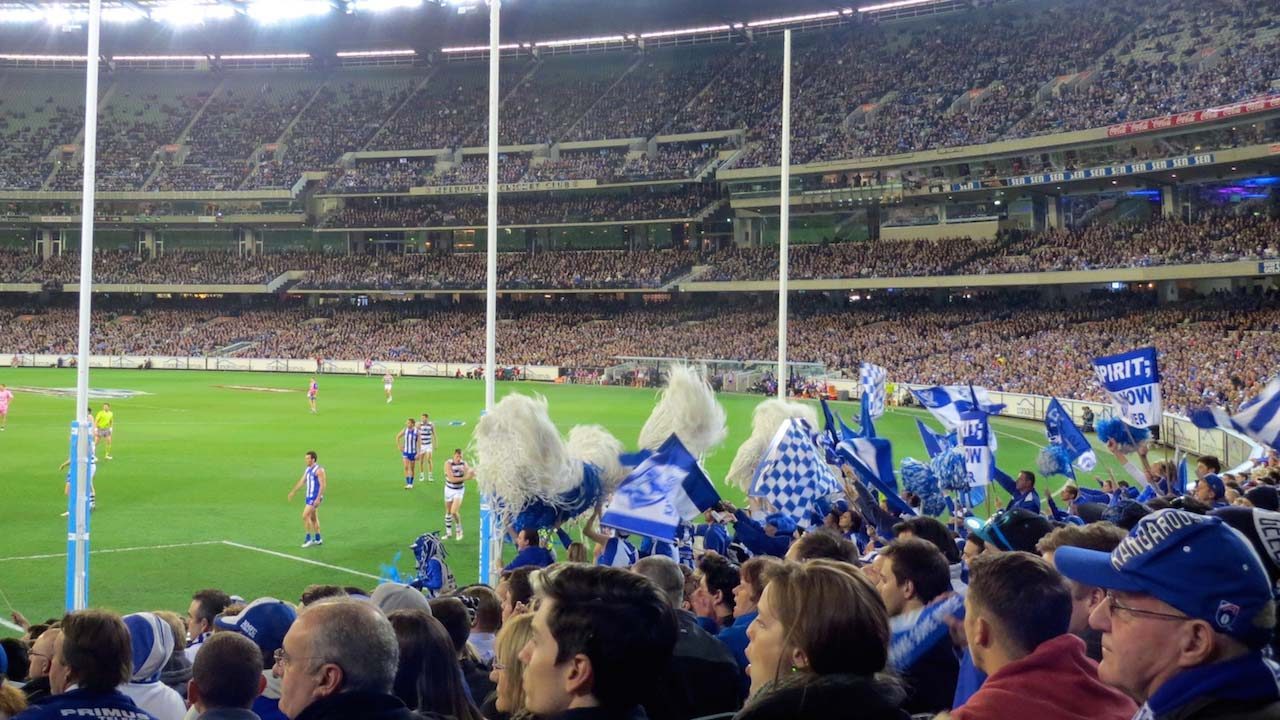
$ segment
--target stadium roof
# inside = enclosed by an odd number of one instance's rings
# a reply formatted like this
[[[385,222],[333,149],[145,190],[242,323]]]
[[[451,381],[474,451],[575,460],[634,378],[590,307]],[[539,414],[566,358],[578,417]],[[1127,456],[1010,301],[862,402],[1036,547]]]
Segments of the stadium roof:
[[[444,48],[487,43],[488,22],[486,5],[469,0],[104,0],[103,54],[213,54],[298,51],[322,57],[344,50],[396,47],[414,48],[421,56]],[[503,7],[503,42],[534,42],[566,38],[566,28],[573,28],[570,37],[634,34],[704,26],[744,24],[763,19],[842,11],[849,15],[859,3],[824,0],[505,0]],[[83,54],[87,1],[61,2],[0,0],[0,45],[6,53]]]

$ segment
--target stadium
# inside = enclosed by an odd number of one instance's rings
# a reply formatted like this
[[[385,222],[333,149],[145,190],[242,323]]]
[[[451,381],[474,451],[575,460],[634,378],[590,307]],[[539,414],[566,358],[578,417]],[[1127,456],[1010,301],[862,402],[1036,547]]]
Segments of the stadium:
[[[471,0],[0,0],[0,528],[0,719],[81,716],[149,718],[825,718],[1280,718],[1275,608],[1280,504],[1280,2],[1228,0],[907,0],[881,1]]]

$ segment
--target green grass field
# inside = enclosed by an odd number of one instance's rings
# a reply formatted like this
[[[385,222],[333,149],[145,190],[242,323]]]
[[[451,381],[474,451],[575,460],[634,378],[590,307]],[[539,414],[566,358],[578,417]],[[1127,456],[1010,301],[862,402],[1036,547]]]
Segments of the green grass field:
[[[436,482],[405,492],[395,436],[407,417],[429,411],[437,427],[437,465],[453,447],[466,447],[483,403],[483,386],[475,381],[400,378],[393,404],[384,403],[380,377],[320,376],[319,415],[309,414],[305,397],[306,375],[94,370],[92,388],[126,390],[141,394],[111,402],[116,415],[114,460],[105,461],[105,447],[99,447],[98,507],[93,516],[92,604],[127,612],[154,609],[185,610],[193,590],[213,585],[248,598],[267,595],[294,600],[308,583],[374,586],[382,566],[400,552],[399,571],[412,572],[412,556],[406,546],[419,532],[443,529],[443,501],[439,465]],[[3,369],[0,380],[16,390],[7,431],[0,435],[0,589],[9,602],[33,620],[59,614],[63,600],[66,526],[61,463],[66,457],[74,398],[32,392],[34,388],[74,388],[75,370]],[[657,397],[654,390],[535,384],[500,384],[499,395],[517,391],[547,395],[553,419],[565,433],[574,424],[601,423],[631,448]],[[316,449],[330,482],[321,512],[325,545],[301,550],[301,494],[288,503],[286,495],[303,470],[305,451]],[[1008,471],[1031,467],[1044,437],[1040,424],[996,418],[1000,465]],[[729,440],[706,460],[711,477],[719,482],[747,433],[758,396],[722,395],[729,419]],[[461,583],[477,578],[479,493],[471,486],[465,503],[466,542],[448,542],[450,563]],[[895,460],[926,457],[913,422],[923,411],[893,410],[876,424],[881,435],[894,440]],[[857,406],[838,402],[837,409],[848,419]],[[1060,487],[1062,478],[1054,478],[1039,487]],[[1100,458],[1103,468],[1116,466],[1108,455]],[[740,491],[724,490],[726,498],[740,499]]]

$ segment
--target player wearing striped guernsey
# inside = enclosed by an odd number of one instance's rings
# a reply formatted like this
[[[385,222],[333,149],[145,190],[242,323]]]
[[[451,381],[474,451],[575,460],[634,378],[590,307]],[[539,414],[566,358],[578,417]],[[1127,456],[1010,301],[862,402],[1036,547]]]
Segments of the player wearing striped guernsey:
[[[396,436],[397,447],[402,455],[403,470],[405,474],[405,490],[413,489],[415,463],[419,447],[419,431],[413,418],[408,418],[405,426]]]
[[[306,468],[298,481],[287,496],[290,502],[298,490],[305,485],[304,506],[302,517],[306,534],[302,548],[323,544],[318,516],[318,507],[322,503],[327,483],[325,470],[318,463],[318,457],[315,451],[308,451],[305,456]]]
[[[454,527],[456,526],[456,540],[463,540],[463,528],[460,513],[464,498],[466,481],[475,478],[474,471],[462,457],[462,450],[459,448],[454,451],[453,457],[446,462],[445,487],[444,492],[445,496],[446,512],[445,522],[446,528],[444,538],[448,539]]]
[[[384,395],[388,404],[392,402],[392,392],[394,377],[389,371],[384,374],[383,378],[384,388]]]
[[[424,478],[422,466],[426,465],[426,480],[434,482],[433,452],[434,436],[434,425],[429,419],[429,414],[424,412],[418,425],[419,435],[419,445],[417,461],[418,477],[420,481]]]
[[[318,384],[315,378],[312,377],[308,386],[307,395],[312,415],[317,413],[317,404]]]
[[[96,509],[96,495],[93,481],[96,474],[96,447],[97,435],[92,406],[89,407],[86,420],[90,430],[88,437],[87,468],[87,477],[89,484],[89,491],[88,496],[90,504],[90,510]],[[71,459],[69,458],[60,465],[59,470],[68,470],[64,487],[64,495],[70,495],[72,475],[75,471],[71,466]],[[65,518],[70,513],[64,511],[61,515]]]

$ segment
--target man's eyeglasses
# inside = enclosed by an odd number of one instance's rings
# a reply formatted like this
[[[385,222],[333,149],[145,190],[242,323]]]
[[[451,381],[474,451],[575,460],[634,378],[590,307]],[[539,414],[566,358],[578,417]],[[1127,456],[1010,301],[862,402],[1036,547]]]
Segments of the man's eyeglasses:
[[[1119,602],[1112,591],[1106,591],[1105,596],[1106,601],[1109,607],[1108,612],[1112,618],[1118,610],[1141,616],[1146,616],[1158,619],[1178,621],[1185,621],[1193,619],[1184,615],[1145,610],[1128,606]]]
[[[278,648],[273,654],[275,665],[281,667],[282,669],[290,667],[296,661],[301,661],[313,659],[315,657],[294,657],[288,654],[283,648]]]

